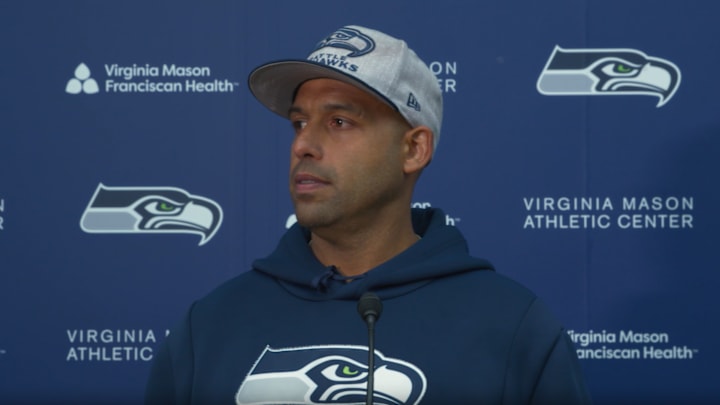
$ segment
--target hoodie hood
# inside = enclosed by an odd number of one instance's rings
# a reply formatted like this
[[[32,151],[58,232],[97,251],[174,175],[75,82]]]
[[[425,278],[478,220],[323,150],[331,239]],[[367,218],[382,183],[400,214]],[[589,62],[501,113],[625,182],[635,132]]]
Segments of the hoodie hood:
[[[281,239],[275,251],[266,258],[257,260],[253,264],[253,270],[263,273],[277,280],[288,292],[301,298],[315,301],[334,300],[357,300],[365,291],[374,291],[382,300],[405,294],[437,279],[469,271],[493,270],[492,264],[485,260],[471,257],[468,252],[467,242],[459,230],[446,224],[445,213],[438,209],[412,209],[412,219],[414,231],[423,238],[395,257],[361,275],[353,277],[342,276],[333,266],[326,266],[319,262],[308,245],[310,238],[310,231],[296,223],[286,233]]]

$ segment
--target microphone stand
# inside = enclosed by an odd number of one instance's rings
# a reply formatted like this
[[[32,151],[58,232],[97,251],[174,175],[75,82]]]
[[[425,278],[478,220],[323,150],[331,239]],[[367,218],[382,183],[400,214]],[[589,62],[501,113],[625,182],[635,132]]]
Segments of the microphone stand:
[[[373,405],[374,388],[375,352],[374,336],[375,316],[371,314],[369,314],[366,319],[368,330],[368,375],[367,390],[366,405]]]
[[[382,304],[378,296],[370,291],[363,294],[358,302],[358,312],[367,325],[368,331],[368,371],[367,388],[366,405],[372,405],[374,392],[375,350],[374,336],[375,327],[375,323],[379,318],[382,308]]]

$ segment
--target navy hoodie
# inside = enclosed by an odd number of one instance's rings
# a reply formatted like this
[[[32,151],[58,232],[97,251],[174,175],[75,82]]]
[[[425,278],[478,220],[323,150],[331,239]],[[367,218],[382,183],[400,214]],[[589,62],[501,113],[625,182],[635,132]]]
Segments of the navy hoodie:
[[[384,309],[376,325],[375,404],[583,404],[589,402],[573,346],[563,328],[536,296],[520,285],[496,273],[487,261],[469,256],[465,239],[455,227],[447,226],[442,210],[413,210],[413,226],[422,239],[397,256],[361,276],[349,280],[317,260],[308,245],[310,233],[297,224],[287,231],[270,257],[255,261],[252,270],[232,279],[192,305],[182,323],[167,337],[156,355],[146,393],[146,403],[211,404],[365,404],[368,369],[368,329],[356,310],[361,293],[372,290],[381,298]]]

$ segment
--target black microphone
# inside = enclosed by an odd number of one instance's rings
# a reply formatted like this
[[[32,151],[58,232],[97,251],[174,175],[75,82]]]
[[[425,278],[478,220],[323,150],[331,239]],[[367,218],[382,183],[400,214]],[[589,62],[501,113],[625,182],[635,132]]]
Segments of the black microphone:
[[[375,323],[379,318],[383,308],[381,300],[375,293],[369,292],[364,292],[358,302],[357,308],[358,312],[367,325],[368,331],[368,373],[367,394],[366,405],[373,405],[374,381],[374,360],[375,356],[374,341],[374,329]]]

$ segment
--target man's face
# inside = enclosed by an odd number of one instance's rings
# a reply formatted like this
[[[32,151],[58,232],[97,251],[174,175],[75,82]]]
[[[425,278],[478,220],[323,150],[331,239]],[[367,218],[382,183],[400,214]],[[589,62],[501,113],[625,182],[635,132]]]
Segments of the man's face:
[[[291,150],[289,187],[299,223],[311,229],[341,225],[350,229],[361,227],[399,204],[404,176],[403,165],[403,134],[410,128],[396,111],[370,94],[354,86],[331,79],[316,79],[301,84],[289,114],[289,118],[296,133]]]

